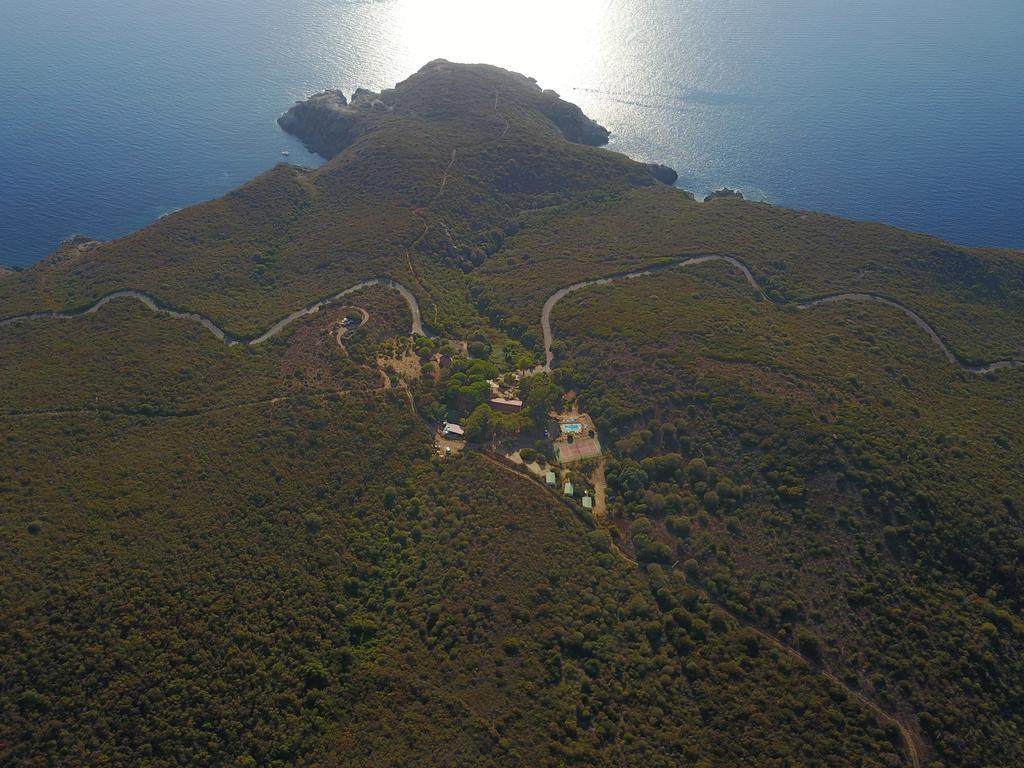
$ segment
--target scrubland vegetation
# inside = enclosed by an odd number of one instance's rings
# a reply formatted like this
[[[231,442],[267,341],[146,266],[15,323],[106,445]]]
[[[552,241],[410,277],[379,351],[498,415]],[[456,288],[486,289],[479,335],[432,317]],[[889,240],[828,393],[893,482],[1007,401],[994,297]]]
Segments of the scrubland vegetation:
[[[0,326],[0,763],[15,765],[402,765],[889,766],[910,764],[898,719],[930,768],[1024,763],[1024,523],[1024,378],[1017,369],[976,377],[951,364],[907,316],[881,305],[834,304],[799,313],[787,302],[842,291],[880,292],[920,312],[964,362],[1021,355],[1024,271],[1020,254],[957,247],[894,229],[727,199],[699,205],[624,156],[566,142],[532,85],[494,69],[432,65],[388,95],[390,109],[369,112],[356,140],[316,172],[281,166],[223,199],[179,212],[127,238],[92,248],[71,244],[46,262],[0,280],[0,319],[31,310],[85,307],[113,289],[133,288],[210,317],[234,335],[253,336],[292,311],[372,276],[391,276],[414,292],[435,338],[409,338],[410,311],[394,292],[372,287],[297,323],[261,347],[226,347],[201,327],[116,300],[92,316]],[[592,526],[579,509],[497,461],[474,453],[443,461],[430,447],[438,420],[461,412],[473,436],[538,431],[565,391],[575,389],[607,448],[608,528]],[[740,257],[775,303],[760,301],[739,273],[720,263],[582,290],[555,308],[556,368],[521,383],[523,414],[496,414],[485,406],[490,380],[542,363],[541,305],[557,287],[707,251]],[[338,338],[339,323],[358,306],[370,319]],[[591,463],[568,475],[589,489]]]
[[[672,273],[584,291],[559,305],[554,318],[566,357],[562,370],[616,448],[606,470],[618,532],[642,562],[675,563],[729,610],[800,648],[892,711],[907,713],[946,765],[1008,765],[1021,761],[1024,632],[1021,612],[1024,476],[1021,471],[1024,383],[1012,370],[980,378],[951,366],[910,321],[889,308],[872,305],[817,308],[814,313],[786,311],[752,299],[746,282],[719,264],[692,274]]]
[[[115,763],[365,765],[396,764],[678,764],[679,759],[717,763],[757,759],[774,766],[832,753],[836,765],[885,765],[896,752],[894,736],[814,674],[717,617],[712,606],[662,573],[643,578],[541,491],[471,457],[442,467],[428,462],[426,432],[397,404],[377,397],[291,403],[272,409],[171,420],[77,418],[8,431],[4,528],[7,552],[3,612],[15,631],[3,635],[5,761],[23,765]]]
[[[931,324],[963,360],[972,362],[1024,355],[1024,272],[1020,255],[1007,251],[960,248],[932,238],[877,224],[852,222],[830,216],[726,198],[701,205],[665,186],[638,190],[600,202],[571,204],[521,216],[521,229],[482,270],[479,289],[488,309],[508,323],[538,332],[537,324],[543,302],[555,289],[570,283],[628,271],[684,256],[713,253],[734,256],[748,265],[770,299],[786,302],[845,292],[879,293],[913,308]]]

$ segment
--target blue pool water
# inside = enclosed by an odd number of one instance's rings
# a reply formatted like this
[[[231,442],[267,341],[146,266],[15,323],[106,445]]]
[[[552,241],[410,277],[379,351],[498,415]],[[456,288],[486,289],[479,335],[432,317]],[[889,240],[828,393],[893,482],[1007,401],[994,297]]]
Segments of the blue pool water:
[[[274,121],[294,100],[326,87],[387,87],[433,58],[491,62],[531,74],[583,108],[613,131],[612,147],[642,159],[667,163],[680,170],[680,185],[700,194],[727,184],[776,203],[889,222],[966,243],[1024,247],[1024,4],[1018,0],[587,0],[488,2],[472,0],[4,0],[0,4],[0,264],[29,265],[76,231],[104,239],[124,234],[174,209],[222,194],[283,159],[308,165],[320,162],[279,131]]]
[[[582,425],[578,423],[562,423],[561,426],[562,431],[566,433],[578,433],[582,431]]]

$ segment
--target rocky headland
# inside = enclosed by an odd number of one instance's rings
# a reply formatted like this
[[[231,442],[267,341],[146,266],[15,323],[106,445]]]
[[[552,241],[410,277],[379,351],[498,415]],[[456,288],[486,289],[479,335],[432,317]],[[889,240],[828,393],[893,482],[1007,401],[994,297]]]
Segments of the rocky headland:
[[[295,105],[279,118],[278,122],[283,130],[300,138],[309,150],[329,159],[339,153],[354,142],[365,126],[357,106],[349,103],[344,93],[339,90],[329,90],[314,95]]]
[[[349,98],[340,90],[326,90],[297,103],[277,120],[282,129],[300,139],[310,151],[329,159],[339,154],[383,121],[432,117],[444,114],[448,100],[457,99],[465,115],[464,102],[471,96],[463,92],[453,92],[452,72],[458,70],[459,87],[466,87],[466,73],[475,73],[485,84],[497,73],[501,74],[502,87],[496,90],[481,88],[480,101],[487,104],[475,115],[479,120],[491,119],[501,105],[511,104],[516,108],[540,114],[553,124],[568,142],[600,148],[608,143],[610,131],[583,113],[580,107],[563,99],[555,91],[541,89],[535,79],[486,65],[455,65],[445,60],[437,60],[427,64],[409,79],[379,93],[359,87]],[[659,164],[649,164],[644,167],[659,182],[673,186],[679,176],[672,168]]]

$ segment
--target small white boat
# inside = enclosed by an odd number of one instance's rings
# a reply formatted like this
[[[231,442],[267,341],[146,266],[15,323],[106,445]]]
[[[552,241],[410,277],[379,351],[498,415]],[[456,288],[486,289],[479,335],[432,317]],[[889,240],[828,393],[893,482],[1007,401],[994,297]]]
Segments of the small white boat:
[[[288,150],[282,150],[281,153],[282,156],[290,156],[290,151]]]

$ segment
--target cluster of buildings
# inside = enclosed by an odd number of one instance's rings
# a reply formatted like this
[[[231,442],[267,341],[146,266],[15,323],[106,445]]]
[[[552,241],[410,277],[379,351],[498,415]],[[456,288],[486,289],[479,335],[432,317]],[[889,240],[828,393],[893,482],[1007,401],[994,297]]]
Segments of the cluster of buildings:
[[[494,396],[488,402],[489,407],[496,412],[515,414],[522,412],[524,405],[522,400],[515,398],[500,396]],[[456,423],[448,422],[444,422],[442,426],[442,436],[447,439],[458,440],[465,440],[465,433],[463,427]]]
[[[447,421],[442,424],[442,437],[448,440],[461,441],[465,440],[465,431],[461,425]],[[557,491],[559,480],[554,470],[547,470],[545,474],[545,482],[548,487]],[[575,498],[576,490],[574,484],[570,481],[566,481],[563,486],[563,496],[570,498]],[[582,498],[581,502],[584,509],[590,511],[594,509],[594,497],[587,492]],[[446,453],[451,455],[451,448],[446,448]],[[521,402],[513,401],[518,403],[521,408]]]
[[[555,472],[548,470],[545,477],[546,483],[550,488],[557,488],[558,481]],[[563,487],[563,493],[564,497],[575,498],[575,488],[572,482],[567,481]],[[585,510],[593,510],[594,498],[587,493],[582,499],[582,505]]]

